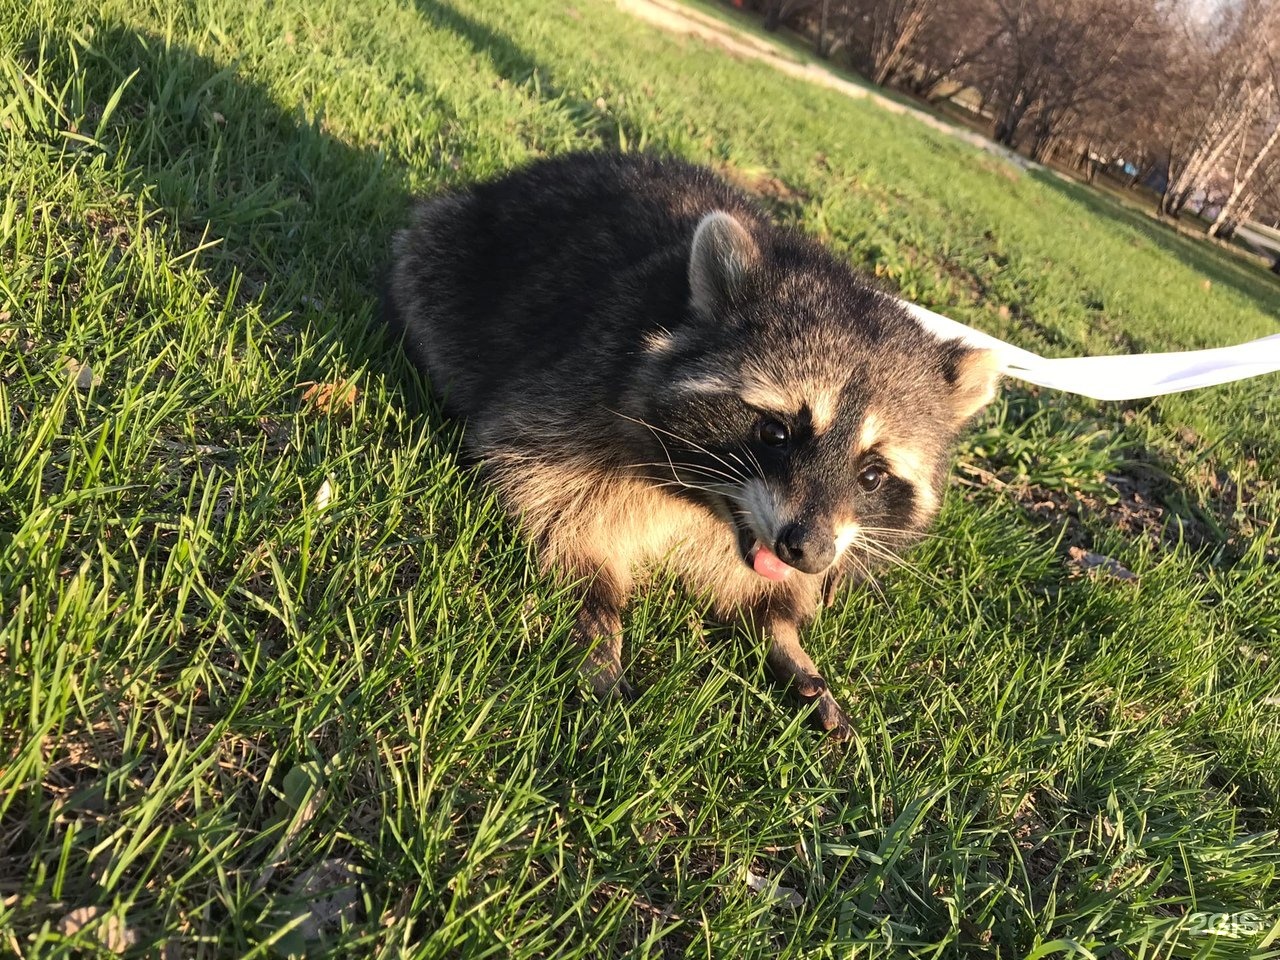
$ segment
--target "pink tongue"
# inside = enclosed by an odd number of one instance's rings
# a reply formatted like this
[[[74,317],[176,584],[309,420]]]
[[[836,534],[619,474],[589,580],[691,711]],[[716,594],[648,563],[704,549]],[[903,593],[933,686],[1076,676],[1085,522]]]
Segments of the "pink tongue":
[[[782,581],[792,572],[792,568],[783,562],[765,546],[761,545],[757,550],[753,559],[753,568],[759,575],[774,581]]]

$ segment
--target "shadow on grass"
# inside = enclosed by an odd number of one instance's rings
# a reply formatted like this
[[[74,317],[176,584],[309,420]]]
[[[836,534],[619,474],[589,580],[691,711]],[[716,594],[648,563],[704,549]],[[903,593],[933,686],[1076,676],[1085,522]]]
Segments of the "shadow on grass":
[[[644,132],[616,116],[602,112],[593,101],[573,93],[557,83],[555,79],[535,57],[505,34],[463,13],[442,0],[415,0],[422,17],[431,24],[450,31],[466,42],[478,56],[488,60],[494,71],[507,80],[519,86],[531,85],[539,99],[547,103],[558,103],[576,121],[598,138],[603,149],[617,149],[620,143],[643,144],[645,140]]]
[[[297,369],[319,381],[327,361],[386,380],[387,392],[436,427],[422,385],[373,319],[374,286],[390,232],[405,206],[404,175],[376,152],[354,148],[325,132],[321,118],[281,107],[265,87],[243,77],[235,67],[127,25],[99,21],[74,34],[31,36],[18,58],[38,88],[67,98],[48,112],[66,114],[30,134],[62,177],[82,179],[89,198],[97,176],[80,174],[105,162],[109,191],[120,179],[146,210],[154,243],[140,269],[164,271],[167,265],[198,263],[210,313],[257,304],[244,314],[245,338],[270,342],[266,354],[277,369],[291,376],[304,338],[310,344]],[[111,508],[131,517],[133,547],[151,564],[108,568],[103,578],[125,597],[139,595],[171,606],[157,619],[191,624],[185,643],[195,650],[207,639],[210,603],[157,598],[176,552],[164,531],[190,519],[192,504],[182,499],[182,486],[198,471],[212,475],[216,467],[161,453],[172,469],[163,490],[144,475],[128,476]],[[184,418],[208,417],[194,429],[251,436],[240,449],[223,449],[218,475],[229,485],[255,445],[263,411],[284,422],[297,412],[301,391],[266,397],[259,385],[234,399],[218,388],[200,395],[209,407],[168,415],[162,405],[151,422],[179,434]],[[36,785],[13,809],[0,802],[0,878],[36,875],[41,849],[39,821],[49,809],[50,795]],[[60,766],[61,786],[95,790],[122,770],[153,776],[165,761],[143,750],[119,760],[85,733],[93,763]],[[14,286],[13,312],[20,318],[44,316],[54,341],[73,306],[68,294],[81,280]],[[210,594],[219,593],[231,633],[273,657],[280,649],[268,618],[223,582],[211,580]],[[56,228],[71,248],[87,234],[107,239],[126,234],[134,212],[129,201],[92,207],[92,216],[61,210]],[[78,440],[107,428],[119,412],[122,388],[107,375],[83,415],[58,441],[60,457],[72,460]],[[129,317],[132,298],[164,295],[111,289],[103,324],[109,352],[113,323],[165,324],[176,306],[166,302],[140,303]],[[93,693],[85,700],[86,729],[116,730],[117,693]],[[83,112],[91,130],[117,92],[114,112],[89,151],[64,136],[65,121]],[[260,508],[252,489],[240,509],[248,516],[271,511],[269,530],[279,529],[289,517],[273,503]],[[156,347],[154,388],[167,390],[167,354],[185,349],[179,340]],[[86,841],[62,847],[73,876],[90,875]],[[222,575],[217,544],[209,544],[207,568]],[[323,458],[323,437],[298,460]],[[59,730],[60,742],[75,744],[81,730]],[[93,517],[81,517],[86,540],[95,533]],[[36,928],[44,919],[34,907],[25,922]],[[97,557],[99,544],[85,543],[83,553]],[[109,209],[124,210],[118,223],[106,216]],[[189,318],[176,318],[175,340]],[[155,436],[157,451],[172,438]],[[233,543],[236,530],[218,529]],[[30,198],[17,197],[19,211]]]
[[[1215,247],[1211,242],[1183,236],[1170,226],[1107,197],[1092,187],[1067,181],[1054,174],[1030,171],[1037,181],[1067,196],[1100,219],[1116,223],[1142,236],[1217,284],[1234,290],[1247,297],[1258,301],[1272,311],[1280,311],[1280,284],[1274,275],[1261,267],[1252,265]]]
[[[498,74],[515,83],[525,83],[532,79],[538,81],[538,87],[549,100],[559,95],[559,91],[535,58],[506,35],[468,16],[442,0],[417,0],[416,4],[422,17],[429,22],[454,33],[467,42],[477,54],[487,59]]]
[[[241,297],[259,298],[267,315],[292,314],[322,338],[337,337],[355,366],[390,353],[371,314],[378,270],[388,248],[388,234],[407,203],[403,173],[379,153],[353,148],[325,132],[322,116],[280,106],[266,89],[242,76],[234,64],[221,64],[189,49],[123,26],[98,27],[86,52],[92,63],[87,101],[101,105],[124,78],[137,71],[122,93],[108,149],[127,149],[126,165],[149,206],[158,206],[179,234],[185,250],[203,238],[218,245],[199,254],[199,263],[224,290],[239,273]]]

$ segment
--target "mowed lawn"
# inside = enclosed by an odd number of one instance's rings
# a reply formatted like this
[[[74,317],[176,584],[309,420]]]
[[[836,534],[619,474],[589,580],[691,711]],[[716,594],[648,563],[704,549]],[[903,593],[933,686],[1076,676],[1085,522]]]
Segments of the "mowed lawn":
[[[1280,284],[1266,273],[1054,178],[1025,174],[906,120],[643,26],[604,0],[306,0],[273,6],[241,0],[3,0],[0,30],[0,953],[31,957],[417,956],[460,957],[1238,956],[1280,954],[1280,376],[1135,404],[1103,404],[1010,386],[965,442],[937,534],[873,588],[841,597],[808,641],[861,733],[847,746],[814,734],[763,668],[763,651],[704,621],[698,601],[661,582],[635,602],[625,624],[636,704],[599,706],[578,691],[570,598],[541,576],[517,530],[501,516],[421,381],[375,325],[377,275],[410,196],[493,175],[535,157],[581,147],[667,151],[716,165],[890,288],[1030,348],[1056,355],[1215,346],[1277,332]],[[1080,549],[1114,559],[1138,579],[1081,571]]]

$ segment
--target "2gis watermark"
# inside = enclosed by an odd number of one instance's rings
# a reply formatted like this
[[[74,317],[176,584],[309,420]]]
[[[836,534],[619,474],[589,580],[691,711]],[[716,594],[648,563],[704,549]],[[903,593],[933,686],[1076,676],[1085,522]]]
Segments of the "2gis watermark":
[[[1261,936],[1277,924],[1277,917],[1273,916],[1269,918],[1262,913],[1253,911],[1229,912],[1198,911],[1188,915],[1185,929],[1188,934],[1195,936],[1210,936],[1228,939],[1252,939]]]

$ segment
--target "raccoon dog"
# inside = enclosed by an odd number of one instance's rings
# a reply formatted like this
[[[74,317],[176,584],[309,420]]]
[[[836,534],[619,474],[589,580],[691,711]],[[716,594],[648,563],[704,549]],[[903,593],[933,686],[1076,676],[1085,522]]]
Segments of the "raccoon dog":
[[[799,636],[832,583],[849,574],[857,578],[916,539],[937,512],[954,435],[993,394],[997,372],[991,354],[941,341],[923,330],[893,299],[871,289],[825,249],[800,234],[774,226],[759,207],[704,168],[646,155],[575,154],[540,162],[491,182],[425,200],[396,239],[386,292],[388,318],[451,415],[466,420],[466,442],[549,568],[582,590],[574,636],[584,649],[584,670],[599,695],[631,695],[621,667],[621,611],[637,582],[656,567],[671,569],[725,620],[742,624],[768,642],[767,662],[826,730],[845,736],[849,725]]]

